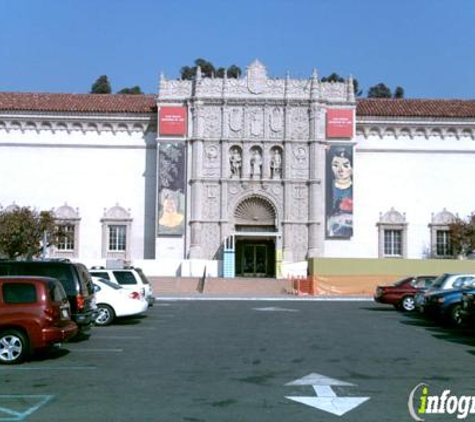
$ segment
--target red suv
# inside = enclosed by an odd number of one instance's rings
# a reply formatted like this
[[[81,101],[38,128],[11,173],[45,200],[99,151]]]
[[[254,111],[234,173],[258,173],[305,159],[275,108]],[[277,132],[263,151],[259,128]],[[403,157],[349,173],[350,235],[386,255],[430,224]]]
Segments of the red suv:
[[[426,290],[431,286],[436,277],[434,276],[425,275],[423,276],[407,277],[388,286],[377,286],[374,296],[374,300],[379,303],[389,304],[393,305],[398,309],[408,312],[415,310],[415,298],[416,293]]]
[[[23,362],[35,349],[44,349],[69,339],[77,333],[78,327],[71,319],[70,305],[62,284],[56,279],[44,277],[20,276],[16,277],[0,277],[0,363],[7,364],[13,364]]]

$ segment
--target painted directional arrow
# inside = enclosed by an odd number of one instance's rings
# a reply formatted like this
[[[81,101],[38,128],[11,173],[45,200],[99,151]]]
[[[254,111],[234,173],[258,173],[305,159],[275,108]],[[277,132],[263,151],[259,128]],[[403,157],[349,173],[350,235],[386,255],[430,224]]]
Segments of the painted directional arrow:
[[[316,396],[286,396],[286,398],[333,414],[340,416],[355,408],[364,402],[370,399],[370,397],[340,397],[333,391],[332,386],[356,386],[353,384],[349,383],[317,374],[312,373],[302,378],[286,384],[286,386],[312,386],[315,392]]]

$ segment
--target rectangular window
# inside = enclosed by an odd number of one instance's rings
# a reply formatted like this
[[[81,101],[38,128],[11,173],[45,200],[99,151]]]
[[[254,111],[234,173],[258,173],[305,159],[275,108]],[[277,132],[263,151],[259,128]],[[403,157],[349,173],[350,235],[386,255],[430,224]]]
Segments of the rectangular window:
[[[437,256],[450,256],[452,255],[452,251],[450,241],[450,232],[447,230],[437,230],[436,235],[436,252]]]
[[[126,251],[126,225],[109,225],[109,251]]]
[[[403,236],[402,230],[384,230],[384,252],[385,256],[398,256],[398,257],[403,255],[402,244],[402,234]]]
[[[34,284],[18,283],[5,283],[2,289],[3,299],[6,304],[29,304],[37,302],[36,290],[36,286]]]
[[[67,251],[74,251],[74,245],[75,229],[74,225],[61,225],[60,228],[61,234],[59,237],[57,247],[58,250]]]

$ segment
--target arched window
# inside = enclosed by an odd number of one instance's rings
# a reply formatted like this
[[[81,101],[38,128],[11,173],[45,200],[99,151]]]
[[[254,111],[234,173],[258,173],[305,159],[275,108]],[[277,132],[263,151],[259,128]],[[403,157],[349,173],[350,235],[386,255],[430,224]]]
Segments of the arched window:
[[[392,208],[392,209],[384,214],[380,214],[380,220],[377,224],[378,228],[378,237],[379,243],[378,254],[380,258],[407,258],[407,225],[405,215]]]
[[[450,224],[454,222],[456,217],[445,209],[437,214],[433,214],[430,225],[429,223],[431,243],[431,256],[435,258],[453,258],[453,253],[450,238]]]
[[[104,215],[101,220],[102,226],[102,257],[108,259],[116,259],[129,260],[130,258],[131,244],[130,246],[132,219],[129,212],[117,204],[114,206],[104,211]]]
[[[57,258],[75,258],[79,256],[79,226],[80,222],[79,211],[66,204],[57,209],[53,210],[57,225],[59,226],[59,235],[56,246],[53,248],[52,255]]]

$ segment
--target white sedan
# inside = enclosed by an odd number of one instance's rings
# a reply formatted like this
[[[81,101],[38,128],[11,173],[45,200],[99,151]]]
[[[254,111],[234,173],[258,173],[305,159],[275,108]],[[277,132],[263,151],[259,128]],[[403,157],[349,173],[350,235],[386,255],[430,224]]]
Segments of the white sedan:
[[[148,303],[139,292],[132,291],[123,288],[119,285],[108,280],[96,277],[92,277],[94,288],[97,310],[96,309],[95,325],[104,326],[111,324],[115,318],[137,315],[144,313],[148,307]]]

